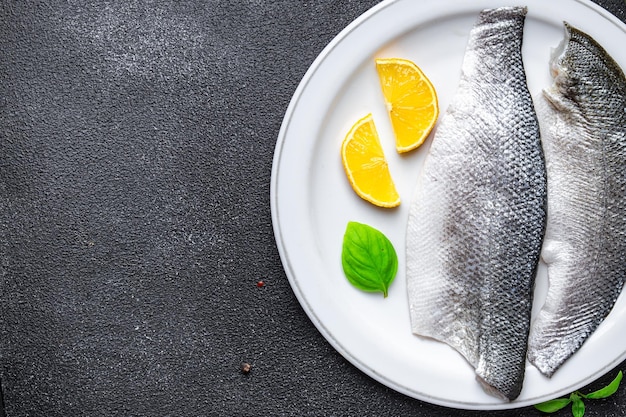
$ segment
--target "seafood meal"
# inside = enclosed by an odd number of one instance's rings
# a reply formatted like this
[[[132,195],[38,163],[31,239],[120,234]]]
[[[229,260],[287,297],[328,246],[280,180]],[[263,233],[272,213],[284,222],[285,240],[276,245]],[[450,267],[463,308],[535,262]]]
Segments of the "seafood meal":
[[[554,79],[536,98],[528,90],[521,51],[527,7],[504,7],[482,11],[471,31],[463,61],[457,92],[437,127],[411,202],[406,235],[406,273],[412,333],[446,343],[460,353],[474,369],[478,380],[488,393],[510,401],[520,396],[527,360],[548,378],[579,349],[611,311],[626,281],[626,79],[621,68],[591,36],[564,22],[565,37],[546,64]],[[540,259],[547,265],[549,285],[546,301],[535,318],[531,318],[536,274]]]

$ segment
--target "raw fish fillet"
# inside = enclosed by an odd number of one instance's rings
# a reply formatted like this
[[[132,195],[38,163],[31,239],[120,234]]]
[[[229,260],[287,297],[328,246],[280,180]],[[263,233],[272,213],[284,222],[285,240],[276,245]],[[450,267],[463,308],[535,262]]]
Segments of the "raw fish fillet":
[[[542,137],[548,175],[548,220],[543,258],[548,265],[549,287],[546,301],[533,325],[529,342],[528,358],[545,376],[551,376],[587,339],[610,312],[623,287],[626,276],[626,78],[618,65],[597,42],[586,34],[566,24],[566,37],[554,54],[551,66],[555,82],[538,101],[538,113],[542,129]]]
[[[534,283],[545,226],[546,208],[546,175],[537,119],[526,81],[521,50],[526,7],[506,7],[482,11],[471,33],[463,63],[461,80],[456,95],[438,127],[417,186],[410,210],[407,233],[407,279],[412,329],[415,334],[445,342],[461,353],[474,368],[478,379],[490,394],[513,401],[520,393],[523,381]]]

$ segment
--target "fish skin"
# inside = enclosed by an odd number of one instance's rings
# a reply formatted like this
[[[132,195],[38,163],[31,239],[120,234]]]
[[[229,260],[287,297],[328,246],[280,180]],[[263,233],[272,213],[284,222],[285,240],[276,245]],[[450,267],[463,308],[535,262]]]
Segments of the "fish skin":
[[[510,401],[517,398],[522,388],[535,277],[545,228],[546,208],[546,176],[538,124],[531,96],[527,87],[521,52],[524,22],[527,11],[525,7],[505,7],[482,11],[470,35],[464,58],[460,83],[452,103],[440,122],[417,184],[409,212],[406,243],[407,283],[412,330],[415,334],[447,343],[463,355],[474,368],[478,380],[488,393]]]
[[[532,325],[529,346],[528,358],[544,375],[551,376],[572,355],[577,351],[609,313],[623,288],[626,276],[626,159],[626,78],[618,65],[594,39],[565,23],[566,35],[551,63],[554,82],[537,101],[548,176],[548,221],[542,258],[548,265],[549,288],[545,303]]]

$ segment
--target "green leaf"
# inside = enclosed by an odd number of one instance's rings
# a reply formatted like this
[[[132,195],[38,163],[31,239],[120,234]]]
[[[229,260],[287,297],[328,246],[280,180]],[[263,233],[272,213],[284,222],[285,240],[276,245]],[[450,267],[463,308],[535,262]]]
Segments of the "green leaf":
[[[574,394],[573,393],[571,397],[572,399],[572,413],[574,417],[583,417],[585,412],[585,406],[582,400],[578,395]]]
[[[540,411],[547,413],[552,413],[560,410],[570,404],[572,400],[569,398],[559,398],[561,399],[556,399],[537,404],[534,407]]]
[[[342,264],[344,272],[349,282],[355,287],[368,292],[382,292],[385,298],[388,294],[388,289],[395,277],[398,267],[398,261],[396,252],[391,242],[382,232],[368,225],[355,222],[349,222],[344,235],[342,251]]]
[[[623,376],[620,370],[617,375],[611,383],[602,389],[586,394],[576,391],[570,394],[569,398],[556,399],[535,405],[535,408],[542,412],[549,413],[555,412],[565,407],[572,402],[572,413],[574,417],[583,417],[585,412],[585,405],[582,399],[597,399],[606,398],[614,394],[618,389]]]
[[[601,389],[585,395],[585,398],[593,399],[597,399],[606,398],[612,395],[616,392],[619,387],[620,383],[622,379],[622,371],[619,371],[616,377],[610,384],[605,387]]]

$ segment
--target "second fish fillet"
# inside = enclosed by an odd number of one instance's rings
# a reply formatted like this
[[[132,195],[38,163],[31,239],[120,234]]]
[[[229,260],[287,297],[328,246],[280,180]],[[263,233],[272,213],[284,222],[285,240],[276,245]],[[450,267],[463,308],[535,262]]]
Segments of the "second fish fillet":
[[[551,64],[554,82],[538,100],[548,176],[548,222],[543,257],[548,266],[549,287],[546,301],[533,325],[529,342],[529,359],[545,376],[551,376],[570,357],[578,350],[610,312],[626,281],[626,121],[626,78],[621,68],[592,37],[566,24],[564,40],[556,51]]]
[[[534,282],[545,228],[546,206],[546,174],[537,121],[531,96],[527,87],[521,52],[526,7],[506,7],[482,11],[471,33],[463,63],[461,80],[456,95],[438,127],[417,186],[409,215],[406,246],[408,291],[412,329],[415,334],[445,342],[461,353],[474,368],[478,379],[489,393],[510,400],[517,398],[522,388]]]

